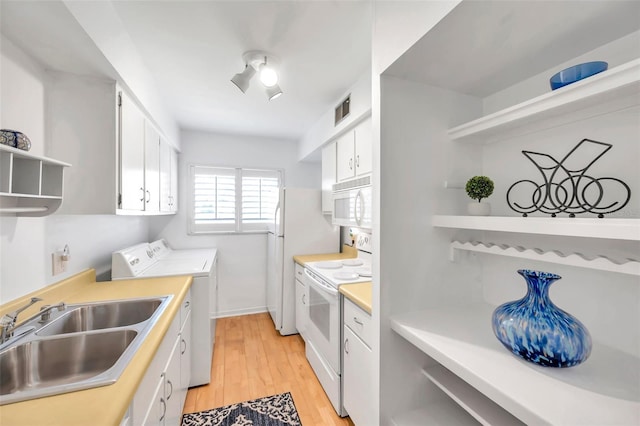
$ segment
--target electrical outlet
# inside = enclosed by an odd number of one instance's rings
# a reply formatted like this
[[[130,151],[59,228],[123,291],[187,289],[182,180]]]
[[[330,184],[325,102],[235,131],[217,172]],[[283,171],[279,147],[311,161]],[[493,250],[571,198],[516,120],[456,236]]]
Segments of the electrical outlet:
[[[54,276],[62,273],[66,271],[66,262],[62,260],[62,256],[63,252],[59,251],[60,252],[56,252],[52,253],[52,273]]]

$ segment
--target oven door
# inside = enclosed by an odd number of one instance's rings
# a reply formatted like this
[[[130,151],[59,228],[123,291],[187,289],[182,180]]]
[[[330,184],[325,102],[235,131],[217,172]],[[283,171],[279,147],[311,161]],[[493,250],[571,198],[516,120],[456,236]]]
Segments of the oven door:
[[[340,317],[339,294],[337,289],[329,285],[319,281],[312,277],[305,271],[305,277],[308,284],[309,304],[309,319],[306,332],[307,340],[310,341],[321,357],[326,361],[338,376],[340,373],[340,347],[341,343],[340,330]]]

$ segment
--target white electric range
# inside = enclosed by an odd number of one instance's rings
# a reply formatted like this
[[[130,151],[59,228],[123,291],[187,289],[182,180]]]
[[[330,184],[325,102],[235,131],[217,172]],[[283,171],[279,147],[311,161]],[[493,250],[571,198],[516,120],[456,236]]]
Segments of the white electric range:
[[[309,316],[306,327],[306,356],[325,392],[329,398],[337,413],[341,416],[347,416],[342,404],[342,389],[341,372],[342,316],[339,289],[339,285],[371,281],[371,236],[367,234],[359,234],[356,243],[358,258],[331,261],[309,262],[305,263],[305,274],[303,278],[303,284],[307,287]]]

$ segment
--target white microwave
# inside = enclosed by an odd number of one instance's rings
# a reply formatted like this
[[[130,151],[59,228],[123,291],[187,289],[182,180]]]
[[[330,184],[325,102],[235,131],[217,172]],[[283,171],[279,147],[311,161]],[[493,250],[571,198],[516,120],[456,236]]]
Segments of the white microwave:
[[[342,190],[337,190],[333,192],[333,203],[332,222],[334,225],[347,226],[372,229],[372,187],[369,185],[360,187]]]

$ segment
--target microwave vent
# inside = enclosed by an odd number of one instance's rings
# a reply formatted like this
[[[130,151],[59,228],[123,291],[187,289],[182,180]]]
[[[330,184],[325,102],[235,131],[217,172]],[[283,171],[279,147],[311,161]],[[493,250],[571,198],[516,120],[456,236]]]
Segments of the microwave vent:
[[[333,191],[338,191],[351,189],[371,185],[371,174],[363,177],[343,182],[337,183],[333,185]]]

